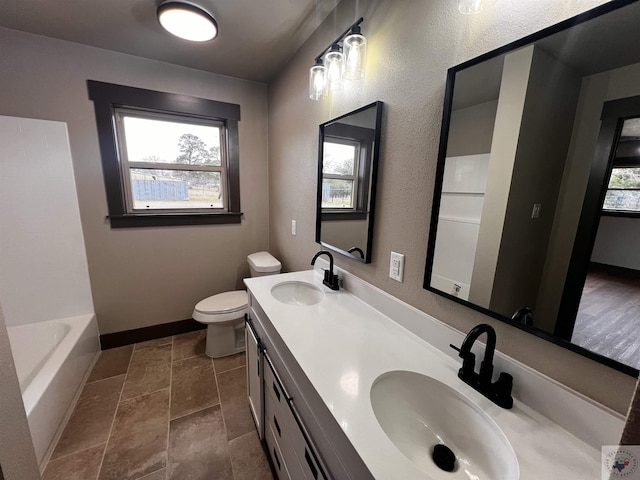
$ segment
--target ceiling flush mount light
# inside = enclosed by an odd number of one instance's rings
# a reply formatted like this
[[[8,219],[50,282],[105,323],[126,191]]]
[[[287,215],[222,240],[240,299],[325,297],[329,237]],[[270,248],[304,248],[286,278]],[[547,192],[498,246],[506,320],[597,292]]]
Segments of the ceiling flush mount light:
[[[466,14],[476,14],[497,2],[499,0],[458,0],[458,8],[461,13]]]
[[[342,80],[358,80],[364,78],[367,39],[361,33],[360,24],[365,20],[361,17],[336,39],[316,57],[314,66],[310,68],[309,87],[309,95],[311,99],[318,100],[330,92],[342,89]]]
[[[162,3],[158,6],[157,13],[158,20],[162,27],[170,33],[180,38],[192,41],[202,42],[214,39],[218,33],[218,27],[214,17],[201,7],[194,4],[182,1],[176,1],[170,0]]]

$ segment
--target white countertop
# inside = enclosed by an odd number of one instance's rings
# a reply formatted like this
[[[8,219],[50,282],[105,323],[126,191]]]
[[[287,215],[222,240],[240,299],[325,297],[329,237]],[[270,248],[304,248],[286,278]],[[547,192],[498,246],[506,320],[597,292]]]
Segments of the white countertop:
[[[372,474],[377,479],[424,479],[428,477],[403,455],[388,438],[376,420],[370,401],[370,389],[377,377],[385,372],[403,370],[420,373],[434,378],[458,391],[480,407],[503,431],[516,453],[520,469],[520,478],[524,480],[556,479],[571,480],[600,479],[600,453],[515,398],[512,410],[500,408],[457,378],[460,361],[456,361],[345,290],[332,291],[322,285],[322,278],[316,270],[245,279],[246,284],[342,429]],[[313,306],[288,305],[277,300],[270,293],[273,286],[284,281],[301,281],[314,284],[324,290],[325,298]],[[514,374],[514,386],[519,378]],[[442,478],[449,478],[443,471]]]

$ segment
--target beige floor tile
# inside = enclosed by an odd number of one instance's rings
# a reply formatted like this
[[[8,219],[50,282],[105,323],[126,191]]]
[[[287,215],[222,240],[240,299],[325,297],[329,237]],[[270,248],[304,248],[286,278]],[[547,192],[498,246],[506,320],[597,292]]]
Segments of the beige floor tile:
[[[219,400],[215,376],[211,359],[203,354],[183,360],[176,361],[172,363],[171,410],[171,419],[191,413],[219,404]]]
[[[166,467],[168,426],[169,390],[165,390],[123,401],[119,405],[100,474],[100,480],[134,480]]]
[[[98,445],[107,441],[120,396],[125,376],[122,375],[86,384],[80,396],[73,412],[52,455],[52,460],[73,453]]]
[[[170,337],[165,337],[157,339],[136,343],[134,346],[134,350],[139,350],[144,348],[153,347],[157,347],[172,344],[173,337],[169,336]]]
[[[230,454],[234,476],[234,480],[272,480],[273,478],[269,464],[256,431],[248,433],[229,442],[229,446]]]
[[[246,374],[245,369],[238,368],[217,375],[218,386],[221,405],[227,430],[228,439],[231,440],[252,431],[255,427],[249,410],[246,387]]]
[[[246,353],[242,352],[237,354],[229,356],[214,359],[214,364],[215,370],[217,374],[222,373],[226,371],[245,366],[245,354]]]
[[[129,365],[130,360],[133,349],[132,345],[125,346],[102,351],[87,381],[87,382],[91,382],[119,375],[125,374]]]
[[[162,469],[145,476],[138,479],[136,480],[165,480],[166,478],[166,468]]]
[[[49,462],[42,478],[44,480],[95,480],[97,478],[106,444],[102,444],[67,456],[54,461]]]
[[[146,394],[169,387],[171,370],[171,344],[159,347],[151,347],[134,351],[133,355],[123,390],[123,399],[129,399],[141,395]]]
[[[216,406],[170,421],[169,459],[167,479],[186,480],[233,480],[233,475],[226,438],[223,418],[219,406]]]
[[[198,331],[177,335],[173,337],[173,361],[185,359],[193,356],[205,354],[206,330],[198,330]]]

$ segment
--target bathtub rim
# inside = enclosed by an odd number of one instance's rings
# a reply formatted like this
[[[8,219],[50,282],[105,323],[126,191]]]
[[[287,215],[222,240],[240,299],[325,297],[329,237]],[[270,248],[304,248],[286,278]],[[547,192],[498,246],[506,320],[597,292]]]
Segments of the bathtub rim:
[[[53,381],[59,369],[50,368],[54,365],[59,367],[64,363],[71,354],[74,347],[82,335],[91,325],[95,318],[95,313],[90,313],[76,316],[49,320],[40,323],[64,323],[70,327],[68,332],[42,367],[36,374],[33,379],[26,387],[22,395],[26,414],[28,418]]]

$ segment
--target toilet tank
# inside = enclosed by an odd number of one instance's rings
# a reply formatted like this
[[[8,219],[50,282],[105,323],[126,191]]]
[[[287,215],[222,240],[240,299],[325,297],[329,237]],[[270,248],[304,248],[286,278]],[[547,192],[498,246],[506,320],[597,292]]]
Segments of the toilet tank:
[[[250,267],[251,277],[256,277],[268,275],[279,274],[281,271],[281,263],[274,257],[266,251],[262,251],[248,255],[247,260]]]

